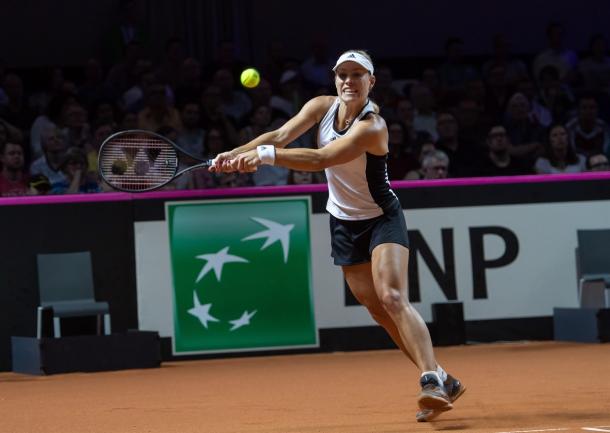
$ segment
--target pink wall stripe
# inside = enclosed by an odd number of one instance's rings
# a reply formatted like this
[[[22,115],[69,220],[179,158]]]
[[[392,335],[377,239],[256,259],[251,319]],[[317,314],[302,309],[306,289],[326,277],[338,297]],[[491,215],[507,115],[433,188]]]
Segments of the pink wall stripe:
[[[318,192],[325,192],[327,188],[326,184],[315,184],[313,185],[296,185],[234,188],[199,190],[159,191],[138,194],[115,192],[88,194],[11,197],[0,198],[0,206],[52,204],[68,203],[118,201],[153,199],[179,199],[215,197],[226,197],[250,195],[270,195],[303,194]],[[392,181],[392,187],[396,189],[438,187],[472,186],[485,185],[557,182],[575,182],[595,180],[610,180],[610,172],[588,172],[575,174],[535,175],[498,177],[460,178],[436,180],[424,180]]]

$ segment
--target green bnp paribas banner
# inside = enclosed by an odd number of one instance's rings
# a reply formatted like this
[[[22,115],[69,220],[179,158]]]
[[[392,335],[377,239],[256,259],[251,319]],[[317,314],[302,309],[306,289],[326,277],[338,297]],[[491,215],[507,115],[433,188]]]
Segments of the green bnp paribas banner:
[[[272,349],[318,345],[312,298],[311,283],[309,227],[310,209],[309,197],[299,198],[236,200],[167,203],[166,210],[168,224],[174,288],[174,354]]]

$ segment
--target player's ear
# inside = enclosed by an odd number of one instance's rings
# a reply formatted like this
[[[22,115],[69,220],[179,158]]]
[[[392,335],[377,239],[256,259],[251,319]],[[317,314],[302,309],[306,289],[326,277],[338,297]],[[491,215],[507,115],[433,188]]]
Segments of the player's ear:
[[[376,81],[376,77],[374,75],[370,75],[370,89],[372,89]]]

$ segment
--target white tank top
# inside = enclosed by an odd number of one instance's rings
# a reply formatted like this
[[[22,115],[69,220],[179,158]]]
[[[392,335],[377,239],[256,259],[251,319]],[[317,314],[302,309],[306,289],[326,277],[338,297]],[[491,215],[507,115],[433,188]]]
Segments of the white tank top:
[[[325,169],[328,184],[329,196],[326,209],[331,214],[338,219],[349,220],[361,220],[370,219],[382,215],[386,209],[393,207],[398,200],[390,186],[387,174],[386,155],[382,156],[365,153],[351,161]],[[375,111],[372,102],[368,101],[349,127],[341,131],[337,131],[334,126],[340,101],[338,97],[323,118],[319,125],[317,141],[319,149],[329,144],[333,141],[350,133],[352,127],[366,115]]]

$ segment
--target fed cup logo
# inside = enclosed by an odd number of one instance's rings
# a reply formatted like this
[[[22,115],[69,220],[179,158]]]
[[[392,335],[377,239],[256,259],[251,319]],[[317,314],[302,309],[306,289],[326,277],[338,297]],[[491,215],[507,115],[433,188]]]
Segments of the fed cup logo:
[[[309,234],[309,199],[305,198],[275,199],[167,203],[166,209],[169,232],[174,291],[174,354],[271,349],[317,346],[317,329],[314,318],[311,288]]]

